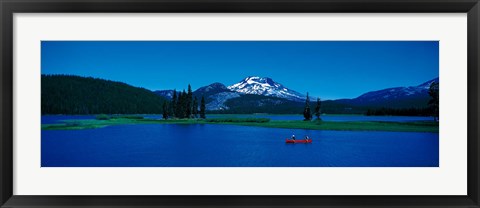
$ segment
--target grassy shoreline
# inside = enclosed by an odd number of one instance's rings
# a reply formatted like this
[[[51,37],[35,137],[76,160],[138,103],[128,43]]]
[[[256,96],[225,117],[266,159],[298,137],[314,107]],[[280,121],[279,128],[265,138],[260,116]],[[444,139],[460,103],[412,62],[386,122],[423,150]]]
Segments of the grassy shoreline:
[[[100,128],[113,125],[136,124],[194,124],[231,125],[248,126],[272,128],[300,129],[317,130],[357,131],[384,131],[407,132],[431,132],[438,133],[439,130],[438,123],[427,121],[405,122],[390,122],[368,121],[354,121],[344,122],[322,121],[271,121],[267,119],[238,118],[206,119],[176,119],[166,120],[131,118],[126,118],[121,117],[103,120],[94,119],[82,120],[68,120],[63,123],[57,124],[42,124],[42,130],[76,130]]]

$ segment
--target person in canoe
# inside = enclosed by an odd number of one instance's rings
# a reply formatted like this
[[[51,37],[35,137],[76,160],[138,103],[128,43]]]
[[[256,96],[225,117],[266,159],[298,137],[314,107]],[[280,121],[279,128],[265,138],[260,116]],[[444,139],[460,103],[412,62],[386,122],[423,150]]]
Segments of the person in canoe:
[[[309,136],[305,136],[305,140],[310,140]]]
[[[295,140],[295,135],[292,135],[291,139],[294,140]]]

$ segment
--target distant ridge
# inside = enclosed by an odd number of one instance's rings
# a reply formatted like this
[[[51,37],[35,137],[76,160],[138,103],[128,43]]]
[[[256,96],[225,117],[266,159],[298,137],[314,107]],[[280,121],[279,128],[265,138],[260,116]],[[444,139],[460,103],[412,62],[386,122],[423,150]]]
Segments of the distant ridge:
[[[103,113],[108,114],[137,114],[162,113],[162,104],[165,99],[144,88],[134,87],[124,83],[89,77],[85,77],[70,75],[41,75],[41,106],[42,114],[99,114]]]
[[[416,86],[402,87],[397,87],[368,92],[363,94],[356,98],[352,99],[347,99],[335,100],[339,102],[356,106],[382,107],[395,108],[425,107],[427,107],[428,100],[430,99],[428,92],[431,83],[435,82],[439,83],[439,78],[435,78]]]
[[[294,90],[288,88],[268,77],[248,76],[237,83],[227,86],[218,82],[199,88],[193,92],[194,96],[200,97],[205,95],[207,110],[219,113],[301,113],[305,100],[305,95]],[[356,98],[350,99],[323,100],[325,112],[336,113],[364,113],[367,109],[374,108],[426,108],[429,98],[428,91],[429,87],[432,82],[438,82],[440,78],[436,78],[415,86],[405,87],[397,87],[368,92],[361,95]],[[159,95],[171,99],[172,90],[155,91]],[[316,98],[311,95],[310,99],[313,104]]]
[[[42,105],[42,114],[97,114],[101,113],[112,114],[137,114],[162,113],[163,101],[172,99],[173,89],[152,91],[142,88],[131,86],[124,83],[89,77],[83,77],[71,75],[42,75]],[[268,77],[249,76],[236,83],[229,86],[217,82],[196,89],[193,94],[198,100],[205,96],[207,111],[217,113],[301,113],[305,104],[305,96],[292,89],[288,88]],[[428,93],[429,87],[432,82],[439,82],[438,77],[415,86],[389,88],[365,93],[353,99],[322,100],[322,113],[365,113],[368,109],[389,108],[427,108],[430,97]],[[311,96],[311,106],[315,106],[315,98]]]

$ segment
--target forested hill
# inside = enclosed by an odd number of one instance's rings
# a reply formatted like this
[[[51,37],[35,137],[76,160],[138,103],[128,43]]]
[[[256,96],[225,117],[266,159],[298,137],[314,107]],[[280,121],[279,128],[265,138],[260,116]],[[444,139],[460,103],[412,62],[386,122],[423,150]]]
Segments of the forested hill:
[[[134,87],[124,83],[95,78],[69,75],[42,75],[41,80],[41,106],[42,114],[133,114],[162,113],[163,98],[146,89],[142,88]]]

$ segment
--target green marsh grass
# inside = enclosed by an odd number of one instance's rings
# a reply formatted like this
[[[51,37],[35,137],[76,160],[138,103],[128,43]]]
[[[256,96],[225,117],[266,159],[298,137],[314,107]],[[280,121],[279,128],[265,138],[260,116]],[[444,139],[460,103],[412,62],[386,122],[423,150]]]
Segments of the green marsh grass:
[[[231,125],[250,126],[272,128],[300,129],[319,130],[357,131],[385,131],[408,132],[438,132],[439,130],[438,122],[428,121],[402,122],[390,122],[368,121],[356,121],[340,122],[313,120],[315,121],[280,121],[276,120],[272,121],[270,119],[262,118],[218,118],[196,119],[170,119],[166,120],[160,119],[149,119],[138,116],[118,116],[105,120],[92,119],[88,120],[68,120],[60,124],[43,124],[41,129],[48,130],[78,130],[85,129],[100,128],[113,125],[132,124],[194,124]]]

